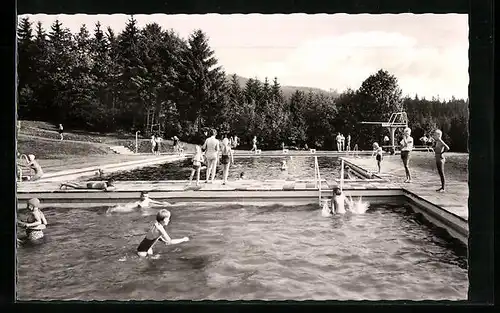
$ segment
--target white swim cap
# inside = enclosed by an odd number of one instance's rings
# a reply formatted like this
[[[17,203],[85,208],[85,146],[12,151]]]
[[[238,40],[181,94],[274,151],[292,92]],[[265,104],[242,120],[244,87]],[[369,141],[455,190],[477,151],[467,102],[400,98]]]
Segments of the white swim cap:
[[[28,157],[28,158],[30,162],[34,161],[35,157],[33,154],[29,154]]]

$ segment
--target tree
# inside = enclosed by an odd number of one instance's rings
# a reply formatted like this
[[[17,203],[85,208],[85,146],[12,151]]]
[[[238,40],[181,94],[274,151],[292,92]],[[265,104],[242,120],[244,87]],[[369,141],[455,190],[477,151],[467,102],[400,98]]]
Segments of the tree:
[[[18,108],[20,116],[32,116],[33,112],[33,107],[29,105],[35,101],[34,94],[34,84],[36,80],[36,76],[34,76],[36,66],[36,62],[34,52],[34,38],[32,24],[27,16],[21,19],[21,20],[17,30],[17,44],[18,48],[17,59],[18,95]]]

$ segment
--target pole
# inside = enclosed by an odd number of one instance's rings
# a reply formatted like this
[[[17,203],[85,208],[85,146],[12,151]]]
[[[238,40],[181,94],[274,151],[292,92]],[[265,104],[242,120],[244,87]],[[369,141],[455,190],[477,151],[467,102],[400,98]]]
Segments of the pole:
[[[135,152],[137,155],[138,151],[138,133],[140,133],[140,131],[137,131],[135,135]]]
[[[344,181],[344,160],[345,159],[341,158],[341,171],[340,186],[340,190],[342,193]]]

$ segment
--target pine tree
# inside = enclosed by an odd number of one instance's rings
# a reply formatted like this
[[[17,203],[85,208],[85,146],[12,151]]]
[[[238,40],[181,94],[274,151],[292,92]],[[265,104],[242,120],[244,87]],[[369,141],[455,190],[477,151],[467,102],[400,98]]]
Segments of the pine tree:
[[[34,94],[34,83],[36,80],[36,76],[34,76],[36,65],[34,57],[34,38],[32,24],[27,16],[20,20],[17,32],[17,69],[18,87],[17,85],[18,93],[18,115],[29,119],[33,114],[33,107],[31,104],[35,101]]]

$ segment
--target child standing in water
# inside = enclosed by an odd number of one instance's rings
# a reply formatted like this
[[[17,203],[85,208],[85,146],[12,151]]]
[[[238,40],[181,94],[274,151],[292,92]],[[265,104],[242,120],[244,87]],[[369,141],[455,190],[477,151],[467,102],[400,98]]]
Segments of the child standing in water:
[[[151,226],[144,238],[139,245],[137,249],[137,254],[141,257],[145,257],[149,255],[153,255],[152,247],[155,245],[158,240],[162,241],[168,245],[177,244],[189,241],[188,237],[177,239],[171,239],[165,229],[165,228],[169,223],[171,214],[167,209],[162,209],[157,213],[155,222]]]
[[[433,148],[435,153],[435,157],[438,173],[440,177],[441,183],[441,188],[435,191],[440,192],[445,192],[445,178],[444,171],[445,157],[442,155],[450,150],[449,146],[442,140],[442,131],[438,129],[433,133],[434,141]]]
[[[200,146],[196,144],[195,150],[196,149],[194,157],[193,155],[192,165],[192,169],[189,181],[189,185],[191,185],[195,172],[196,172],[197,176],[196,182],[196,186],[200,185],[199,184],[201,167],[201,164],[203,160],[202,151]]]
[[[373,145],[374,152],[373,150],[372,156],[372,158],[374,154],[377,162],[378,172],[379,174],[381,171],[381,163],[383,156],[382,157],[383,152],[382,148],[379,146],[377,142],[376,141]]]
[[[26,228],[26,238],[18,239],[18,243],[28,243],[36,244],[41,243],[44,236],[43,230],[46,229],[47,221],[44,215],[39,208],[40,204],[40,200],[36,198],[33,198],[28,201],[27,206],[29,212],[27,217],[26,222],[18,221],[18,226]]]

